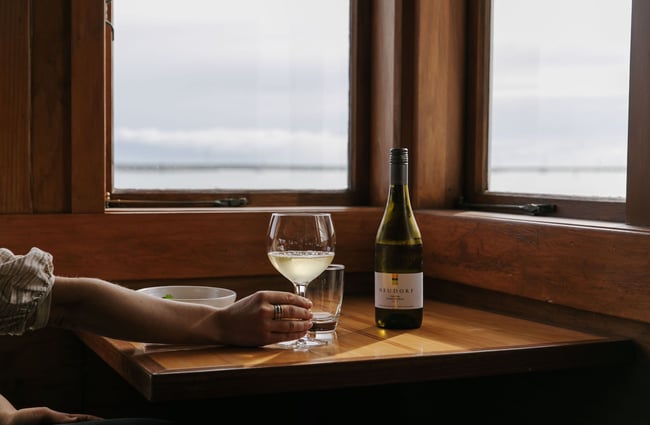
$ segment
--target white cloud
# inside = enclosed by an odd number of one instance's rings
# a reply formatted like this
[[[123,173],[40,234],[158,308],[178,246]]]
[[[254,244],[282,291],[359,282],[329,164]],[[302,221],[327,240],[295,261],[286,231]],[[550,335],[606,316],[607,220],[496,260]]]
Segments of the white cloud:
[[[123,149],[129,150],[129,144],[149,145],[158,149],[172,148],[188,150],[194,150],[207,156],[196,156],[197,159],[209,160],[212,156],[224,159],[244,156],[252,163],[279,163],[338,164],[347,164],[347,136],[303,131],[290,131],[282,129],[248,129],[214,128],[195,130],[173,130],[169,131],[153,128],[116,128],[115,139]]]

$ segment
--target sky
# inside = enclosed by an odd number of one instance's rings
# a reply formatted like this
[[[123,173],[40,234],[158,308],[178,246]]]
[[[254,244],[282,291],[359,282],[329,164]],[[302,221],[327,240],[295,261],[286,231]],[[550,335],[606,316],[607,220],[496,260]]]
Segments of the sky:
[[[310,163],[347,163],[349,21],[348,0],[240,0],[234,1],[212,0],[157,1],[147,0],[115,1],[114,6],[114,68],[115,136],[116,162],[162,161],[216,162],[245,161],[252,163],[286,162],[298,157]]]
[[[628,88],[629,84],[629,59],[631,4],[630,0],[546,0],[542,2],[521,0],[495,0],[494,5],[495,29],[493,33],[492,96],[491,135],[494,142],[491,159],[494,165],[502,166],[523,165],[615,165],[626,166]]]

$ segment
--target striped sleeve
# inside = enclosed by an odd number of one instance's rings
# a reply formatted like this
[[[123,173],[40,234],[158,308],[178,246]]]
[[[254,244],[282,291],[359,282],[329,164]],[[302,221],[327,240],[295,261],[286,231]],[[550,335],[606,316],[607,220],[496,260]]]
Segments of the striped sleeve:
[[[32,248],[26,255],[15,255],[8,249],[0,248],[0,335],[20,335],[28,331],[38,329],[46,326],[49,319],[51,299],[51,291],[54,280],[52,255],[37,248]]]

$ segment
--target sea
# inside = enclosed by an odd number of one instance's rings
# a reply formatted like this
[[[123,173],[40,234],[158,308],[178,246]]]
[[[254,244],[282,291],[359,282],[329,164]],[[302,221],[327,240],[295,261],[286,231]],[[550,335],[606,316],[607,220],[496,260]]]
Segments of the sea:
[[[198,189],[237,190],[344,190],[348,188],[348,167],[335,165],[330,167],[312,167],[279,169],[275,167],[226,168],[218,167],[184,167],[177,169],[170,167],[148,167],[140,168],[116,166],[114,172],[114,189],[151,189],[188,190]],[[624,199],[626,194],[626,167],[580,168],[540,169],[534,166],[530,169],[500,170],[491,172],[489,178],[490,191],[512,193],[531,193],[568,196],[580,196]]]

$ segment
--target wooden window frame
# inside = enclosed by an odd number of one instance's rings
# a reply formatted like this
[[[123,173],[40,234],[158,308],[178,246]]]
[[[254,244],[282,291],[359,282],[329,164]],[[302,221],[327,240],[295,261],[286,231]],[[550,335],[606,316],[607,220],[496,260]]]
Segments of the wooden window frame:
[[[588,219],[639,224],[650,224],[650,190],[646,183],[650,178],[650,168],[644,166],[650,159],[648,151],[648,90],[650,77],[647,61],[649,24],[644,1],[632,0],[631,66],[630,73],[628,149],[627,188],[626,200],[622,201],[605,199],[541,195],[524,195],[489,192],[487,185],[487,155],[488,143],[489,85],[491,1],[470,1],[469,18],[470,41],[469,52],[469,128],[466,164],[468,175],[465,185],[464,198],[467,202],[492,205],[503,204],[547,203],[556,205],[557,209],[551,216],[560,217]]]

